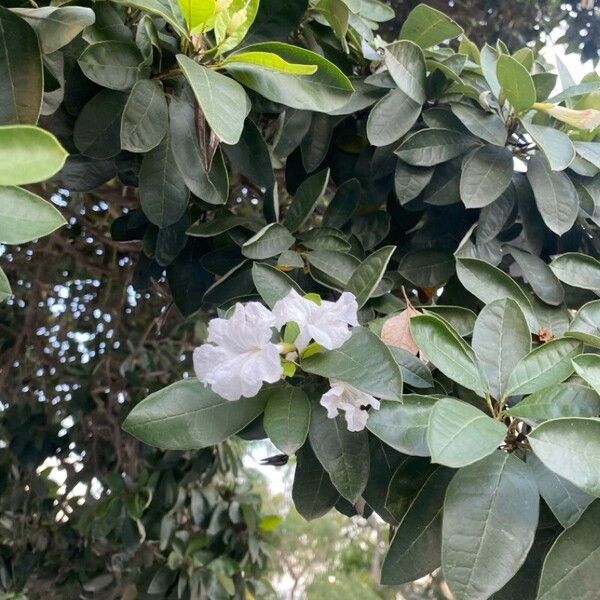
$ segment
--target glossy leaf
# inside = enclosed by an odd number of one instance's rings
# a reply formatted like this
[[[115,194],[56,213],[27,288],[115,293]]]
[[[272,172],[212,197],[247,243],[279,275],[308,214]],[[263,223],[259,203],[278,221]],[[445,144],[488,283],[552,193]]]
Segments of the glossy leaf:
[[[203,66],[186,56],[179,54],[177,60],[192,89],[200,107],[209,125],[217,137],[222,141],[228,144],[236,144],[240,139],[244,125],[244,121],[249,109],[247,96],[243,88],[235,81],[213,70]]]
[[[430,415],[427,433],[427,441],[431,454],[431,461],[455,468],[463,467],[478,461],[494,452],[503,442],[506,435],[506,425],[492,418],[470,404],[450,398],[442,398],[433,406]]]
[[[12,295],[11,287],[7,277],[3,270],[0,267],[0,303],[3,302]]]
[[[221,442],[242,429],[259,415],[264,410],[265,400],[259,395],[254,398],[246,398],[233,402],[222,399],[195,378],[180,381],[152,394],[134,407],[123,424],[124,430],[146,443],[160,448],[176,450],[186,450],[207,447]]]
[[[524,463],[514,455],[497,451],[484,459],[459,471],[450,483],[445,497],[442,536],[442,569],[447,583],[455,597],[461,600],[482,600],[489,597],[508,582],[523,564],[532,545],[538,521],[539,499],[537,488]]]
[[[348,341],[338,349],[330,351],[324,351],[303,359],[301,365],[303,370],[321,376],[343,381],[357,388],[378,398],[402,401],[402,378],[401,371],[386,345],[374,334],[362,327],[355,327]]]
[[[438,400],[433,397],[414,394],[404,394],[402,403],[383,401],[379,410],[370,412],[367,427],[371,432],[387,444],[396,450],[412,456],[429,456],[430,452],[426,439],[429,416],[433,407]]]
[[[507,133],[506,126],[500,117],[494,113],[487,113],[478,108],[466,105],[467,104],[452,103],[451,108],[452,112],[458,117],[463,124],[473,135],[477,136],[490,143],[503,147],[506,143]]]
[[[395,152],[400,159],[413,166],[429,167],[445,162],[468,151],[475,144],[475,139],[462,133],[447,129],[432,129],[420,130],[408,137]]]
[[[448,469],[437,469],[429,477],[417,494],[396,530],[382,566],[381,583],[385,585],[398,585],[419,579],[439,567],[441,558],[442,512],[446,490],[454,472]]]
[[[538,146],[546,158],[552,171],[561,171],[567,168],[573,161],[575,157],[575,151],[572,143],[569,137],[564,133],[551,127],[533,124],[528,121],[522,121],[523,126]]]
[[[529,109],[533,105],[536,100],[536,93],[534,84],[530,74],[525,67],[512,57],[504,54],[498,57],[497,66],[497,77],[503,92],[515,110],[519,112]]]
[[[242,254],[248,258],[255,260],[260,260],[272,257],[289,248],[295,243],[295,238],[286,227],[277,223],[271,223],[263,228],[257,233],[245,242],[242,247]]]
[[[558,235],[562,235],[571,229],[576,219],[579,207],[579,197],[575,188],[569,177],[565,173],[551,171],[546,161],[537,153],[529,162],[527,176],[533,190],[538,209],[547,227]]]
[[[40,128],[24,125],[0,127],[0,185],[20,185],[40,182],[50,178],[62,168],[68,155],[54,135]]]
[[[559,338],[534,348],[515,368],[508,379],[506,395],[528,394],[561,382],[573,373],[572,359],[580,353],[582,348],[580,342],[566,338]]]
[[[457,37],[463,33],[463,29],[455,22],[443,13],[431,7],[424,4],[418,4],[409,14],[403,24],[399,37],[414,42],[422,48],[429,48],[447,40]]]
[[[162,87],[154,81],[148,80],[142,80],[135,84],[128,99],[122,114],[120,135],[122,148],[133,152],[147,152],[158,146],[165,136],[168,129],[168,107]]]
[[[478,369],[475,357],[471,349],[462,339],[448,324],[438,317],[429,314],[416,316],[411,319],[410,329],[414,339],[418,346],[441,372],[455,381],[483,396],[487,387]]]
[[[320,55],[307,49],[279,42],[267,42],[250,45],[244,48],[243,52],[265,52],[277,55],[286,62],[307,65],[316,65],[318,68],[315,74],[300,76],[273,70],[252,63],[230,63],[225,67],[234,77],[244,85],[269,99],[297,109],[327,112],[343,106],[348,100],[353,89],[349,80],[338,67]]]
[[[392,255],[395,250],[395,246],[386,246],[369,255],[355,270],[349,280],[346,286],[348,291],[352,292],[356,297],[360,309],[369,299],[380,282],[386,270]]]
[[[591,417],[600,415],[600,397],[591,388],[575,383],[561,383],[540,390],[528,396],[515,405],[506,410],[508,415],[522,419],[530,424],[545,420],[563,417]]]
[[[576,373],[594,389],[596,393],[600,395],[600,355],[596,354],[582,354],[575,357],[572,362]]]
[[[370,142],[376,146],[386,146],[398,140],[410,130],[417,120],[421,112],[421,105],[412,99],[400,89],[395,89],[387,93],[372,109],[367,120],[367,135]]]
[[[479,365],[488,382],[488,388],[493,398],[499,399],[503,397],[509,377],[515,367],[531,350],[531,337],[525,316],[517,303],[509,297],[501,300],[496,300],[486,305],[482,310],[476,320],[473,333],[472,345]]]
[[[291,289],[295,289],[299,294],[304,295],[303,291],[296,282],[283,272],[268,264],[262,263],[254,263],[252,267],[252,279],[258,292],[268,306],[272,308],[276,302],[286,296]]]
[[[564,290],[559,280],[544,261],[535,255],[510,246],[510,252],[518,265],[522,270],[526,280],[540,299],[548,304],[555,306],[562,304],[564,297]]]
[[[590,289],[600,296],[600,262],[593,257],[582,254],[572,252],[555,257],[551,263],[550,267],[559,280],[568,285],[579,288]]]
[[[309,219],[327,187],[329,180],[329,170],[325,169],[309,177],[301,183],[296,192],[294,200],[288,210],[284,223],[290,232],[294,232],[301,228],[304,223]]]
[[[384,61],[392,78],[400,90],[414,102],[418,105],[422,105],[427,99],[425,85],[426,71],[424,55],[420,47],[415,43],[405,40],[401,40],[385,46],[385,50]]]
[[[595,300],[585,304],[579,309],[570,325],[569,330],[566,334],[569,337],[573,337],[582,341],[587,345],[600,348],[600,300]]]
[[[558,475],[569,481],[582,490],[596,497],[600,497],[600,420],[587,418],[573,418],[550,419],[537,427],[527,436],[531,447],[540,460],[551,470]]]
[[[366,431],[352,432],[348,431],[345,419],[342,415],[329,419],[324,408],[315,404],[312,411],[309,435],[311,446],[320,462],[327,472],[333,484],[340,494],[350,502],[355,503],[365,489],[369,474],[369,445]]]
[[[562,533],[551,548],[544,562],[538,593],[537,600],[562,600],[569,598],[587,599],[592,600],[595,596],[600,585],[600,571],[597,567],[600,556],[600,502],[596,501],[586,511],[576,524]]]
[[[0,125],[9,124],[36,124],[40,112],[42,103],[43,85],[43,72],[41,55],[37,36],[31,26],[23,19],[6,8],[0,6],[0,80],[2,84],[0,88]]]
[[[493,145],[485,145],[475,150],[465,158],[463,162],[460,183],[460,194],[463,202],[467,208],[478,208],[488,205],[499,197],[506,189],[512,180],[513,172],[513,155],[508,149]]]
[[[66,220],[53,204],[22,188],[9,186],[0,186],[0,243],[17,244],[25,243],[49,234],[66,224]]]
[[[260,393],[261,397],[266,397],[266,403],[263,421],[264,428],[272,443],[285,454],[290,455],[294,453],[303,446],[308,434],[310,420],[311,406],[308,397],[300,387],[296,387],[286,384],[281,384],[265,390]]]

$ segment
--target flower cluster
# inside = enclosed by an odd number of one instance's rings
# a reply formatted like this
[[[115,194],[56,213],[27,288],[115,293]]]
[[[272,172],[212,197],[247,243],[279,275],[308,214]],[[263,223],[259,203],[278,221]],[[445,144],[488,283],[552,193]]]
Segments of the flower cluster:
[[[237,303],[230,318],[215,318],[209,322],[207,342],[194,350],[193,360],[196,376],[220,396],[231,401],[256,395],[264,383],[274,383],[283,377],[282,354],[289,360],[295,360],[313,341],[328,351],[338,348],[348,340],[351,334],[350,326],[358,326],[358,304],[353,294],[345,291],[336,302],[324,301],[318,298],[304,297],[292,289],[286,297],[278,301],[271,311],[258,302]],[[321,403],[326,409],[330,418],[337,416],[339,410],[344,411],[349,431],[358,431],[365,427],[368,415],[366,407],[379,408],[379,400],[343,382],[332,380],[330,390],[322,396]],[[292,343],[282,343],[280,332],[289,324],[293,324],[297,334]]]

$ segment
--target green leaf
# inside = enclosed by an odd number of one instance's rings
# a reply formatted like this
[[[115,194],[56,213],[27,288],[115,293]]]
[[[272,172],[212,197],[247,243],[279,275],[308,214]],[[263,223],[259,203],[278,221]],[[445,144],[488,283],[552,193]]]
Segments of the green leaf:
[[[455,472],[448,469],[437,469],[430,476],[418,492],[397,528],[383,563],[381,577],[381,585],[398,585],[416,580],[434,571],[441,564],[442,516],[442,512],[446,490]]]
[[[343,497],[352,503],[356,502],[360,497],[366,486],[369,475],[369,448],[367,432],[364,430],[357,432],[348,431],[345,419],[341,414],[333,419],[328,419],[326,409],[314,403],[312,410],[309,437],[312,448],[319,461],[328,473],[332,483]]]
[[[379,146],[386,146],[398,140],[410,130],[417,120],[421,112],[421,105],[413,100],[400,89],[394,89],[387,93],[372,109],[367,120],[367,136],[372,145]]]
[[[427,458],[415,457],[404,457],[404,459],[397,467],[389,483],[385,503],[385,508],[389,514],[393,517],[395,523],[401,522],[414,499],[431,474],[438,468],[431,464]]]
[[[582,490],[596,497],[600,497],[600,420],[593,418],[581,418],[574,417],[554,419],[546,421],[538,426],[527,436],[531,447],[540,460],[552,471],[575,485]]]
[[[538,600],[564,600],[568,598],[588,599],[592,600],[597,594],[600,584],[600,571],[597,564],[600,559],[600,502],[596,500],[586,511],[576,524],[562,533],[557,539],[545,558],[538,591]]]
[[[352,217],[360,202],[362,193],[362,187],[358,179],[352,178],[341,184],[336,191],[334,196],[328,205],[323,216],[322,224],[326,227],[338,228],[339,229],[345,225]]]
[[[266,397],[266,404],[263,421],[264,428],[270,439],[277,448],[287,455],[291,455],[303,446],[308,434],[310,421],[311,406],[307,394],[300,388],[283,383],[272,388],[264,390],[260,395]]]
[[[12,291],[7,277],[3,270],[0,267],[0,303],[3,302],[12,295]]]
[[[174,158],[171,140],[171,136],[167,134],[158,146],[143,156],[139,177],[139,190],[142,209],[150,221],[162,229],[177,222],[183,215],[188,205],[189,192],[181,177]]]
[[[78,150],[84,155],[98,160],[111,158],[115,156],[121,151],[120,136],[120,128],[122,113],[128,96],[124,93],[106,89],[101,91],[88,102],[81,111],[75,123],[73,134],[73,140]]]
[[[110,40],[93,44],[87,47],[79,58],[78,63],[84,74],[90,79],[99,85],[113,90],[122,91],[131,89],[136,81],[144,76],[147,68],[144,64],[144,59],[139,49],[133,43]]]
[[[454,21],[443,13],[431,7],[424,4],[418,4],[409,14],[404,22],[399,35],[400,39],[403,39],[412,41],[422,48],[429,48],[450,39],[456,38],[463,33],[463,29]]]
[[[50,6],[37,8],[18,8],[12,10],[23,18],[35,31],[40,42],[41,50],[44,54],[50,54],[66,45],[87,27],[93,24],[95,20],[95,14],[91,8],[76,6],[54,7]]]
[[[284,223],[289,231],[294,232],[301,228],[304,223],[310,218],[327,187],[329,181],[330,169],[325,169],[309,177],[302,182],[297,190],[293,201],[287,212]]]
[[[596,167],[600,169],[600,143],[594,142],[580,142],[576,141],[573,143],[577,154],[591,163]]]
[[[561,236],[573,227],[579,208],[579,197],[571,179],[565,173],[552,171],[543,157],[537,154],[529,158],[529,164],[527,168],[527,176],[535,197],[535,202],[548,229]]]
[[[415,43],[405,40],[401,40],[385,46],[385,50],[384,61],[392,78],[400,90],[416,104],[421,105],[427,100],[426,88],[426,72],[425,59],[421,48]]]
[[[560,282],[546,263],[536,255],[524,251],[510,246],[509,250],[518,265],[523,272],[525,278],[536,294],[540,299],[548,304],[555,306],[561,305],[564,300],[564,290]]]
[[[310,268],[310,274],[315,281],[330,288],[340,291],[344,291],[353,273],[361,262],[353,256],[342,252],[326,250],[318,250],[308,253],[307,258]]]
[[[248,52],[242,51],[229,56],[223,61],[224,65],[239,63],[248,63],[279,72],[298,75],[313,75],[318,69],[317,65],[292,63],[285,60],[278,55],[270,52]]]
[[[470,404],[450,398],[442,398],[433,407],[430,414],[427,435],[427,441],[431,454],[432,462],[455,468],[463,467],[474,463],[491,454],[503,443],[507,430],[504,424],[488,416]]]
[[[275,256],[291,247],[295,242],[295,238],[286,227],[277,223],[271,223],[264,227],[257,233],[245,242],[242,247],[242,254],[248,258],[255,260],[261,260]]]
[[[36,124],[42,106],[43,84],[43,78],[42,59],[37,36],[31,26],[24,20],[6,8],[0,6],[0,80],[2,84],[0,88],[0,124]]]
[[[561,382],[573,373],[572,359],[582,351],[582,344],[576,340],[565,338],[559,338],[536,347],[517,365],[510,375],[507,385],[506,396],[534,393],[541,389]]]
[[[534,424],[540,421],[565,417],[591,417],[600,415],[600,398],[591,388],[575,383],[561,383],[543,389],[528,396],[515,405],[505,411],[508,415],[522,419],[530,424]]]
[[[537,332],[539,328],[529,300],[526,295],[511,277],[496,267],[483,260],[467,257],[458,257],[456,261],[456,270],[459,280],[466,289],[486,304],[498,299],[511,298],[519,305],[525,315],[531,331]]]
[[[245,37],[256,17],[259,7],[259,0],[234,0],[226,10],[216,17],[225,16],[226,20],[225,28],[236,13],[244,15],[244,21],[235,28],[234,31],[226,31],[226,35],[222,42],[217,35],[218,46],[217,47],[217,56],[234,49],[239,45]]]
[[[169,105],[169,114],[170,134],[174,158],[185,183],[192,193],[207,203],[215,205],[225,204],[228,200],[229,188],[228,175],[221,152],[217,149],[209,174],[205,169],[199,146],[196,123],[195,104],[172,96]]]
[[[429,369],[425,363],[410,352],[400,347],[388,346],[389,349],[402,372],[403,380],[405,384],[416,388],[429,388],[434,387],[434,383],[432,375]]]
[[[482,72],[487,83],[494,96],[499,97],[501,87],[497,75],[497,67],[498,55],[497,51],[486,43],[480,53],[480,61]]]
[[[572,361],[575,370],[577,374],[593,388],[596,393],[600,395],[600,355],[594,354],[582,354],[575,357]]]
[[[429,449],[426,438],[430,412],[438,399],[433,397],[414,394],[404,394],[402,403],[383,401],[379,410],[370,412],[366,428],[388,445],[400,452],[414,456],[429,456]]]
[[[495,200],[504,192],[511,182],[514,168],[512,152],[506,148],[493,145],[485,145],[474,150],[463,161],[460,183],[460,196],[467,208],[482,208]]]
[[[413,316],[410,321],[410,329],[415,342],[440,371],[461,385],[473,390],[482,396],[486,393],[486,386],[478,369],[475,357],[471,349],[458,334],[444,321],[438,317],[431,314]]]
[[[345,38],[348,31],[350,11],[345,2],[341,0],[319,0],[315,8],[324,17],[338,39],[345,43]]]
[[[530,74],[525,67],[512,57],[504,54],[498,57],[496,72],[498,80],[501,86],[501,90],[517,112],[522,112],[532,107],[536,100],[536,93],[534,84]]]
[[[196,379],[186,379],[173,384],[152,394],[134,407],[123,424],[123,429],[147,444],[165,449],[180,450],[198,449],[219,443],[241,430],[258,416],[264,409],[266,399],[259,395],[253,398],[246,398],[233,402],[222,399]]]
[[[115,3],[123,6],[127,6],[138,9],[144,12],[161,17],[175,29],[180,34],[185,37],[187,36],[187,28],[185,20],[177,0],[114,0]]]
[[[502,119],[496,113],[487,113],[480,108],[465,105],[458,103],[451,103],[451,111],[457,116],[470,133],[481,138],[489,143],[504,147],[506,142],[507,134],[507,129]]]
[[[356,297],[359,308],[366,304],[379,284],[385,273],[392,255],[397,247],[393,246],[386,246],[369,255],[355,270],[346,285],[347,290],[353,293]]]
[[[211,129],[220,140],[227,144],[233,145],[239,141],[244,127],[244,122],[249,110],[249,102],[245,91],[236,81],[202,65],[182,54],[177,54],[177,61],[190,85],[201,109]]]
[[[183,16],[187,24],[189,31],[191,31],[197,28],[202,32],[203,26],[209,19],[215,15],[216,9],[216,0],[203,0],[200,2],[193,0],[178,0]]]
[[[445,497],[442,536],[442,569],[447,583],[455,597],[464,600],[482,600],[489,597],[508,582],[523,564],[532,545],[538,521],[539,499],[537,488],[525,464],[512,454],[497,451],[484,459],[459,471],[450,483]]]
[[[434,173],[434,168],[426,168],[414,167],[399,160],[396,166],[394,181],[394,185],[397,198],[401,205],[405,204],[418,197],[428,184],[429,184]]]
[[[470,336],[473,331],[476,320],[476,316],[474,312],[467,308],[456,306],[433,305],[421,308],[425,314],[432,314],[439,317],[450,325],[462,337]]]
[[[318,518],[326,514],[336,503],[341,496],[333,485],[329,476],[315,455],[309,443],[307,443],[297,452],[297,460],[292,491],[292,497],[296,510],[307,520]]]
[[[135,84],[129,96],[122,115],[120,136],[122,148],[134,152],[147,152],[158,146],[165,136],[168,129],[168,107],[162,87],[154,80],[141,80]]]
[[[343,381],[361,390],[378,398],[402,401],[402,377],[400,369],[386,345],[374,334],[362,327],[355,327],[352,332],[350,339],[338,349],[322,352],[306,358],[302,361],[302,369],[307,372],[326,377]]]
[[[246,227],[257,223],[253,218],[229,213],[216,216],[212,221],[197,222],[188,229],[186,234],[195,237],[207,238],[214,237],[237,227]]]
[[[525,316],[517,303],[509,297],[488,303],[482,310],[476,320],[473,333],[472,346],[477,358],[478,363],[489,384],[488,388],[493,398],[501,399],[504,395],[509,377],[516,366],[531,350],[531,337]]]
[[[306,65],[315,65],[319,68],[314,75],[298,75],[276,71],[252,63],[230,63],[226,65],[227,70],[239,81],[248,88],[252,89],[270,100],[284,104],[292,108],[322,112],[327,112],[339,108],[348,102],[353,87],[349,80],[338,67],[320,55],[300,47],[278,42],[265,42],[244,47],[244,52],[263,52],[275,54],[287,62]]]
[[[527,465],[537,484],[540,494],[564,529],[570,527],[576,523],[594,498],[582,491],[570,482],[559,476],[545,466],[534,453],[527,455]]]
[[[18,185],[41,182],[49,178],[62,169],[68,154],[55,137],[50,133],[40,128],[24,125],[0,127],[0,185]]]
[[[475,138],[453,130],[431,128],[419,131],[409,136],[395,152],[404,162],[414,166],[433,166],[445,162],[466,152],[475,145]]]
[[[587,303],[579,309],[570,325],[569,330],[565,335],[582,341],[587,345],[600,348],[600,300],[596,300]]]
[[[405,253],[398,262],[398,272],[406,279],[420,288],[436,287],[447,282],[454,273],[455,269],[455,260],[451,253],[448,251],[431,248],[423,248]]]
[[[546,158],[552,171],[563,171],[572,163],[575,158],[575,150],[569,137],[564,133],[554,128],[540,125],[536,125],[528,121],[522,120],[521,122],[524,127]]]
[[[33,193],[19,187],[5,186],[0,186],[0,243],[17,244],[25,243],[49,234],[67,223],[59,211],[50,203]]]
[[[255,286],[258,292],[267,305],[272,308],[276,302],[286,296],[291,289],[295,289],[299,294],[304,295],[304,291],[299,287],[297,283],[284,273],[270,265],[262,263],[254,263],[252,267],[252,278]]]
[[[591,256],[572,252],[557,256],[550,264],[550,267],[559,280],[568,285],[579,288],[591,290],[598,295],[600,295],[600,262]]]

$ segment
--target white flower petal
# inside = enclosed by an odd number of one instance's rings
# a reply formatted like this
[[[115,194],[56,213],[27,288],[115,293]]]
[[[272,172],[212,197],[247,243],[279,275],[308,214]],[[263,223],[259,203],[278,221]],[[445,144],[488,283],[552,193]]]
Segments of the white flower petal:
[[[271,312],[259,303],[253,302],[246,305],[237,304],[230,319],[212,319],[209,325],[208,343],[196,348],[193,355],[194,367],[198,379],[211,387],[215,393],[228,400],[236,400],[243,396],[248,397],[255,396],[265,382],[272,383],[279,380],[283,372],[279,352],[279,346],[271,342],[272,328],[275,323],[275,318]]]
[[[295,290],[291,290],[287,296],[276,303],[273,309],[277,326],[282,327],[285,323],[293,321],[298,324],[300,332],[294,343],[300,352],[307,347],[311,339],[317,342],[329,350],[337,348],[344,344],[350,337],[349,325],[358,325],[357,314],[358,308],[355,296],[348,292],[344,292],[336,302],[324,301],[319,305],[312,301],[299,295]]]
[[[374,409],[380,409],[380,402],[372,396],[344,382],[334,380],[330,380],[331,389],[323,395],[320,402],[327,410],[328,418],[335,418],[338,414],[338,410],[343,410],[349,431],[359,431],[365,428],[368,418],[368,413],[365,408],[371,406]]]

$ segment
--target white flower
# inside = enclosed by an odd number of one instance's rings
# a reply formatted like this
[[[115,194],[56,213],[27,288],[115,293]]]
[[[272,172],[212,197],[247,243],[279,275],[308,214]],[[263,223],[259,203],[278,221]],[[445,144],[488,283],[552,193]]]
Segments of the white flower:
[[[193,355],[194,368],[198,379],[212,388],[215,393],[228,400],[238,400],[241,396],[252,397],[256,395],[264,382],[273,383],[279,380],[282,374],[279,346],[271,342],[272,328],[275,324],[275,319],[272,313],[259,302],[251,302],[245,305],[236,304],[233,314],[229,319],[217,318],[210,321],[208,328],[208,343],[196,348]]]
[[[351,293],[345,291],[336,302],[323,301],[319,304],[302,296],[292,289],[287,296],[276,303],[273,309],[277,327],[281,327],[289,322],[295,322],[299,327],[300,332],[294,343],[297,349],[301,352],[307,347],[311,339],[330,350],[340,347],[349,339],[351,334],[348,325],[354,326],[358,325],[357,315],[358,307],[355,296]]]
[[[335,418],[340,410],[344,411],[348,429],[350,431],[362,431],[366,425],[368,418],[368,414],[366,407],[370,406],[375,409],[380,409],[380,402],[372,396],[355,388],[347,383],[330,379],[331,389],[322,396],[320,404],[327,409],[327,416],[330,418]]]

